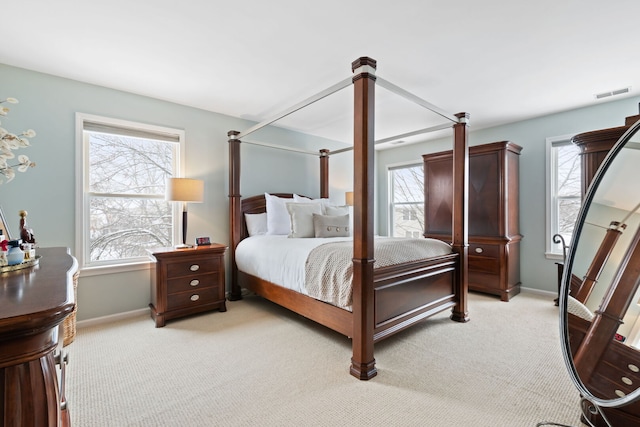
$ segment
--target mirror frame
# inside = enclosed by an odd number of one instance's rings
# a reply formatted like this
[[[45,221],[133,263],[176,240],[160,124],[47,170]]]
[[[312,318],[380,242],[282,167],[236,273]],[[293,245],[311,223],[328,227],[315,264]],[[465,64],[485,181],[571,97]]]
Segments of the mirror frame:
[[[578,389],[583,398],[598,406],[611,408],[624,406],[640,399],[640,387],[624,397],[612,399],[605,399],[594,396],[583,383],[578,374],[574,363],[569,340],[568,323],[568,311],[567,306],[574,259],[582,230],[590,207],[595,194],[604,176],[611,165],[631,137],[637,133],[640,128],[640,119],[630,127],[619,139],[606,156],[596,173],[585,196],[576,221],[568,254],[564,267],[561,287],[560,302],[560,333],[562,350],[566,366],[574,384]]]

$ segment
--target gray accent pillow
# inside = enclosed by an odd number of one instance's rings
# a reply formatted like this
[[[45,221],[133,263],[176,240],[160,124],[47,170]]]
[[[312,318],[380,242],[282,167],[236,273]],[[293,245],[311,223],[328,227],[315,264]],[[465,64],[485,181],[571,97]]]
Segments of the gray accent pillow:
[[[332,216],[315,214],[314,212],[313,219],[315,237],[319,238],[320,237],[324,238],[331,237],[346,237],[350,236],[349,221],[349,215]]]
[[[310,238],[314,237],[314,227],[312,214],[322,214],[321,205],[314,203],[286,203],[286,207],[289,213],[291,220],[291,230],[288,237],[293,238]]]

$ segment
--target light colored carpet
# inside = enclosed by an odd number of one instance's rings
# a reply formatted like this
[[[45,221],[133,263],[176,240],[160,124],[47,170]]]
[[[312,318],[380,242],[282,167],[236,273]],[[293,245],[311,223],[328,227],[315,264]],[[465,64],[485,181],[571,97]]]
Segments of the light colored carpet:
[[[462,324],[450,321],[444,312],[409,330],[376,344],[377,378],[361,382],[348,374],[351,347],[349,339],[255,296],[228,303],[227,313],[214,312],[169,322],[164,328],[156,328],[148,315],[79,329],[75,341],[69,348],[67,395],[74,427],[137,426],[439,426],[508,427],[531,426],[543,421],[580,426],[578,396],[565,369],[559,341],[558,309],[550,298],[524,293],[505,303],[493,297],[471,293],[469,307],[471,322]]]

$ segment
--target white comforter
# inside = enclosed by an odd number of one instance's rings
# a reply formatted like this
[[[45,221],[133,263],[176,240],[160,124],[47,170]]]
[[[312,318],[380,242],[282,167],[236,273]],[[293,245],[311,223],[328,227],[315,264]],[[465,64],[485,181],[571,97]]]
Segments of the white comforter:
[[[337,238],[289,238],[285,235],[257,235],[242,240],[237,247],[235,253],[236,263],[239,270],[262,279],[299,292],[308,295],[305,288],[305,262],[312,249],[325,243],[340,241],[351,240],[351,237]]]

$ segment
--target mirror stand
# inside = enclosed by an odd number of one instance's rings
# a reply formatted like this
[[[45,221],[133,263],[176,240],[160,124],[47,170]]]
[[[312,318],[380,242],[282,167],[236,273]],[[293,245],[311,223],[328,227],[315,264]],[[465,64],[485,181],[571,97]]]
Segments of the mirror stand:
[[[603,424],[609,427],[613,427],[612,425],[606,416],[600,409],[600,407],[586,398],[582,397],[580,402],[583,415],[581,421],[587,424],[591,427],[597,427],[591,420],[595,418],[599,420],[597,426],[602,426]]]

